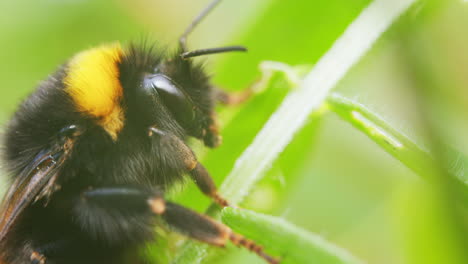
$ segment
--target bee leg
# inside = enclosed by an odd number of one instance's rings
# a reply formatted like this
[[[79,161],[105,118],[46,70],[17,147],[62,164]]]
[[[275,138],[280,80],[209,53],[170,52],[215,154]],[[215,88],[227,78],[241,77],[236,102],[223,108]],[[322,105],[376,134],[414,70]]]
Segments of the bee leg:
[[[198,162],[197,158],[193,152],[182,140],[175,136],[169,133],[163,131],[153,126],[150,129],[150,136],[156,135],[161,137],[161,141],[165,140],[168,147],[171,146],[178,155],[183,162],[185,169],[201,191],[222,207],[229,206],[229,203],[225,199],[220,196],[218,192],[215,184],[212,178],[208,172],[202,164]]]
[[[249,99],[254,95],[254,90],[250,87],[247,88],[239,92],[227,92],[218,88],[214,88],[215,97],[218,102],[225,105],[234,106],[238,105],[243,103]]]
[[[150,212],[158,214],[163,213],[165,204],[162,196],[162,192],[155,190],[151,190],[133,187],[106,187],[102,188],[90,189],[83,192],[78,203],[79,206],[91,206],[98,210],[105,210],[110,213],[113,211],[116,212],[123,212],[131,214],[134,213]]]
[[[46,260],[45,256],[37,252],[38,251],[33,251],[31,254],[30,258],[31,262],[29,263],[34,264],[46,264]]]
[[[194,168],[189,172],[191,177],[201,191],[206,195],[212,198],[214,202],[223,207],[229,206],[229,204],[218,192],[215,184],[212,178],[206,169],[202,164],[198,162]]]
[[[76,249],[71,242],[72,240],[68,238],[62,238],[62,239],[46,242],[42,242],[36,245],[34,249],[29,249],[31,250],[30,257],[31,264],[41,264],[56,263],[57,259],[57,254],[63,254],[64,252],[68,252],[65,254],[70,254],[70,252],[75,252]]]
[[[134,188],[98,188],[100,189],[89,190],[82,193],[79,204],[75,209],[80,226],[86,227],[91,229],[86,231],[99,232],[102,230],[103,234],[97,236],[103,238],[107,241],[111,241],[115,243],[115,234],[128,234],[134,239],[140,235],[137,233],[143,231],[140,229],[130,230],[127,228],[137,227],[143,225],[148,226],[145,235],[152,234],[153,227],[150,223],[146,224],[144,218],[140,218],[139,225],[135,225],[135,219],[140,216],[151,217],[155,215],[159,215],[166,221],[168,225],[182,233],[194,239],[216,246],[223,247],[229,241],[238,246],[244,247],[260,256],[270,263],[275,264],[279,263],[279,261],[268,255],[263,251],[262,247],[234,232],[228,227],[206,216],[202,215],[171,202],[167,202],[162,198],[162,194],[158,192],[151,192]],[[112,231],[109,227],[116,228]],[[118,214],[119,218],[113,217]]]
[[[46,256],[48,255],[44,252],[40,246],[32,245],[37,243],[37,241],[33,239],[22,243],[17,245],[17,247],[13,247],[9,249],[4,252],[0,252],[2,259],[0,259],[1,264],[17,263],[32,264],[47,264],[48,262]]]
[[[222,142],[222,138],[221,135],[220,137],[218,120],[215,112],[213,110],[210,115],[210,119],[208,127],[202,132],[203,135],[202,139],[206,147],[215,148],[219,146]]]
[[[165,209],[165,204],[161,191],[144,188],[136,187],[102,187],[83,191],[74,201],[72,212],[73,212],[75,221],[85,234],[89,234],[90,238],[96,241],[118,245],[123,245],[137,241],[146,241],[152,239],[154,230],[154,215],[163,213]]]
[[[204,215],[199,214],[193,211],[171,202],[166,202],[165,212],[162,214],[162,218],[172,227],[181,233],[186,235],[189,237],[215,246],[224,247],[229,240],[236,246],[243,247],[256,254],[271,264],[279,264],[278,260],[269,255],[264,252],[262,247],[251,240],[249,240],[234,232],[227,226],[212,219]]]

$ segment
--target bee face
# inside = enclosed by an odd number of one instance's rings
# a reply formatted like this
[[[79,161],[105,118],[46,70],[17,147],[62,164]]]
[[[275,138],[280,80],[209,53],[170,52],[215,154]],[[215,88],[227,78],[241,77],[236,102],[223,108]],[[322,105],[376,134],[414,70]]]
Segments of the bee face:
[[[120,79],[124,88],[124,96],[129,116],[135,115],[136,119],[141,119],[142,112],[148,115],[147,121],[155,117],[155,112],[159,113],[157,118],[165,120],[150,120],[161,125],[162,130],[168,129],[179,135],[196,137],[203,140],[207,146],[213,147],[217,145],[217,141],[209,140],[218,137],[217,131],[212,129],[214,124],[214,101],[213,90],[205,73],[200,65],[196,65],[190,60],[184,60],[179,56],[180,52],[173,54],[167,54],[160,51],[154,52],[155,48],[140,48],[131,45],[127,55],[123,60],[120,66],[122,75]]]

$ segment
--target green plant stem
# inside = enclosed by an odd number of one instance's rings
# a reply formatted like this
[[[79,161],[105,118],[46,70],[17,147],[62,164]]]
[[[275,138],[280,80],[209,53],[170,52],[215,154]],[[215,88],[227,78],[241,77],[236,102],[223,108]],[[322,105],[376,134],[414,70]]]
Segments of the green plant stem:
[[[327,241],[322,237],[297,227],[281,218],[271,216],[257,213],[247,210],[232,208],[225,208],[222,212],[222,221],[228,225],[235,231],[246,236],[260,244],[269,245],[267,249],[269,253],[276,256],[280,256],[282,264],[293,263],[309,263],[332,264],[357,264],[364,263],[343,249]]]
[[[298,88],[290,92],[278,109],[271,117],[250,145],[237,161],[234,168],[225,180],[220,188],[221,193],[234,204],[240,203],[253,186],[292,139],[295,134],[306,122],[312,112],[319,109],[331,90],[347,72],[365,53],[385,30],[412,4],[415,0],[378,0],[371,3],[358,17],[305,77],[300,84]]]
[[[256,183],[270,167],[273,162],[289,143],[293,137],[303,126],[314,111],[319,110],[329,93],[350,69],[371,47],[380,36],[392,25],[394,21],[412,5],[417,0],[375,0],[366,8],[361,13],[348,27],[344,33],[340,36],[327,53],[319,60],[315,66],[305,77],[296,89],[289,93],[280,106],[257,135],[252,143],[244,152],[237,161],[233,169],[221,186],[220,191],[227,200],[234,204],[239,204]],[[200,263],[203,253],[207,247],[198,245],[189,241],[175,258],[175,263],[190,264]]]

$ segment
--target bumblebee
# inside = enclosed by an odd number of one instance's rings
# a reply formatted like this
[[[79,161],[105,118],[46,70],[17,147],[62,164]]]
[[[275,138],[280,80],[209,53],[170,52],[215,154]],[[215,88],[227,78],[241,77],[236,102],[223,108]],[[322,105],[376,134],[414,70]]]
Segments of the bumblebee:
[[[149,263],[136,252],[155,237],[154,228],[160,218],[171,227],[191,238],[216,246],[224,246],[228,241],[251,250],[271,264],[278,261],[264,253],[259,245],[233,232],[226,226],[212,219],[164,199],[165,190],[186,176],[190,177],[202,192],[222,207],[229,203],[220,196],[210,175],[187,145],[186,140],[190,137],[202,140],[207,147],[215,147],[220,143],[214,108],[218,100],[229,102],[229,95],[213,88],[201,66],[193,62],[190,58],[207,54],[246,50],[239,46],[187,51],[185,40],[192,30],[221,0],[215,0],[195,19],[180,38],[178,52],[170,53],[159,49],[154,45],[122,45],[118,43],[104,45],[78,53],[63,65],[37,88],[19,107],[7,127],[4,140],[4,159],[11,178],[11,184],[2,202],[0,225],[0,264]]]

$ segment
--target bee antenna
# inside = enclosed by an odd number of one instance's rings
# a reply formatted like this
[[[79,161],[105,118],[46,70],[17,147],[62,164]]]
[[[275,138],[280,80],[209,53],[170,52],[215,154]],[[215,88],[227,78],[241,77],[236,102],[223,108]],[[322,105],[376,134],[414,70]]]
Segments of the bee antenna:
[[[222,0],[214,0],[203,10],[197,16],[185,30],[179,39],[180,46],[181,46],[183,51],[186,51],[186,41],[187,37],[200,22],[218,5]]]
[[[184,52],[180,55],[182,59],[186,59],[199,56],[213,54],[221,53],[238,51],[242,52],[246,52],[247,48],[243,46],[228,46],[226,47],[222,47],[205,49],[201,49],[192,51]]]

